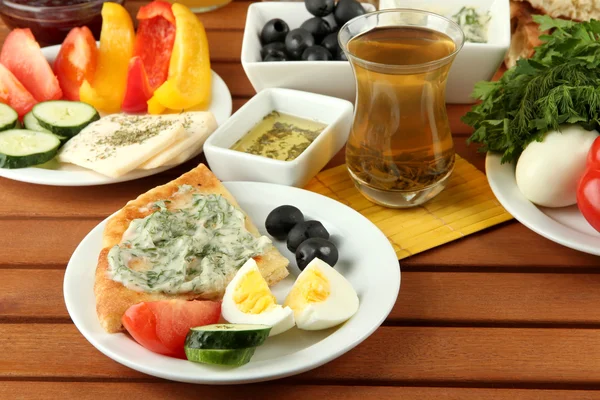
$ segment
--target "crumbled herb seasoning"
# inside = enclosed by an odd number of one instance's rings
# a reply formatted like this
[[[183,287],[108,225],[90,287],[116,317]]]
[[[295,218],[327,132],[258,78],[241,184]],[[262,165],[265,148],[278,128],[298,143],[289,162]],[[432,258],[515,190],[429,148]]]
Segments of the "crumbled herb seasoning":
[[[482,15],[477,12],[475,8],[471,7],[462,7],[456,14],[452,16],[453,21],[457,23],[460,26],[464,33],[465,41],[475,43],[487,43],[487,36],[488,24],[491,18],[489,12]]]
[[[325,128],[325,124],[274,111],[267,115],[234,145],[231,149],[235,150],[279,160],[286,161],[291,161],[298,157],[318,136]]]
[[[113,247],[108,254],[109,267],[108,272],[110,278],[133,290],[148,292],[178,293],[199,292],[225,285],[228,279],[250,258],[263,253],[271,242],[266,236],[256,238],[245,229],[245,215],[220,195],[205,195],[193,192],[193,187],[184,184],[174,196],[185,196],[185,204],[182,208],[172,209],[167,208],[173,204],[170,200],[163,200],[153,203],[150,207],[154,212],[144,218],[132,221],[120,244]]]

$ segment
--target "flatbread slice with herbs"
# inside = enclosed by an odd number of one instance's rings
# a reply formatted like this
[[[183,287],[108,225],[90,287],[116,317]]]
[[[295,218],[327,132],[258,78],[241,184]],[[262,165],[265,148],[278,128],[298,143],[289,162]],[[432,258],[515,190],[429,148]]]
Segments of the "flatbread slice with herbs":
[[[202,275],[201,267],[196,266],[194,271],[181,284],[178,288],[187,288],[201,276],[215,277],[215,279],[199,279],[200,284],[194,291],[182,292],[169,292],[168,282],[152,278],[156,286],[152,288],[148,287],[143,291],[135,287],[142,280],[142,285],[149,285],[150,279],[142,273],[148,271],[148,265],[132,261],[128,253],[130,246],[136,252],[136,239],[132,239],[136,230],[156,222],[156,218],[184,218],[186,212],[193,218],[184,220],[192,225],[196,222],[193,215],[203,218],[201,210],[209,206],[207,201],[217,202],[214,207],[231,205],[235,210],[231,217],[242,215],[244,229],[240,230],[246,239],[267,241],[261,253],[253,256],[257,263],[262,274],[270,285],[274,285],[288,275],[287,267],[289,263],[268,240],[260,235],[256,227],[240,208],[235,199],[205,165],[201,165],[175,180],[162,186],[157,187],[131,201],[108,221],[103,236],[103,248],[99,256],[96,272],[94,288],[97,314],[103,328],[110,333],[122,331],[121,317],[131,305],[142,302],[172,299],[221,299],[225,288],[236,272],[235,268],[222,269],[215,273]],[[110,258],[123,253],[126,259],[130,260],[128,271],[116,273],[110,264]],[[214,250],[226,252],[226,247]],[[170,227],[159,232],[169,232]],[[112,264],[121,265],[113,259]],[[231,225],[227,225],[227,229],[231,229]]]

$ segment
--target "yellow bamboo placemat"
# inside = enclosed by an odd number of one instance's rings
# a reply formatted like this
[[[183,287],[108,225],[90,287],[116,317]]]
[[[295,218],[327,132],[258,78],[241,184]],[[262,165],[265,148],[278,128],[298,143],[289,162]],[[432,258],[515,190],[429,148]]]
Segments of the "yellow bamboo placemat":
[[[399,260],[441,245],[508,220],[513,218],[496,200],[483,173],[465,160],[457,155],[455,169],[445,190],[432,200],[419,207],[407,209],[391,209],[376,205],[362,196],[354,186],[345,165],[322,171],[305,188],[346,204],[366,217],[382,230],[393,245]]]

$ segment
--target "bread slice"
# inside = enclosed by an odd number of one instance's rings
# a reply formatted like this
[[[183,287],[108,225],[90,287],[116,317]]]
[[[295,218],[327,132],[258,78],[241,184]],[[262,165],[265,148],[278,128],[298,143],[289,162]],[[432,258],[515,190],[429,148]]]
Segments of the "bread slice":
[[[152,169],[164,166],[168,166],[173,164],[177,161],[176,158],[183,153],[193,155],[199,150],[210,135],[217,127],[217,123],[212,112],[188,112],[182,121],[186,134],[182,139],[174,143],[168,148],[147,161],[138,167],[140,169]],[[187,161],[186,157],[182,162]]]
[[[181,185],[192,185],[196,193],[221,195],[234,206],[240,208],[235,199],[205,165],[201,164],[199,166],[175,180],[162,186],[157,187],[131,201],[108,221],[103,234],[103,249],[99,256],[96,270],[94,290],[96,298],[96,309],[99,320],[103,328],[110,333],[118,332],[123,330],[121,319],[126,310],[132,305],[142,302],[170,299],[221,299],[225,288],[234,276],[228,276],[224,281],[216,282],[213,287],[200,293],[186,293],[180,294],[152,293],[140,292],[129,289],[120,283],[109,278],[107,273],[109,265],[107,255],[111,248],[121,242],[123,235],[133,220],[143,218],[152,213],[149,205],[157,201],[172,199]],[[289,261],[274,247],[270,245],[262,255],[254,257],[262,274],[269,284],[273,285],[289,275],[287,268]],[[248,231],[256,237],[260,236],[259,232],[247,215],[245,225]]]

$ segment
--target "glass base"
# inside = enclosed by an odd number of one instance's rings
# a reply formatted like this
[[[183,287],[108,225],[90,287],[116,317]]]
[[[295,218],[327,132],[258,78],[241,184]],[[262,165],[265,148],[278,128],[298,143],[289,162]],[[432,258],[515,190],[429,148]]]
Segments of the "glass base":
[[[387,191],[375,188],[371,186],[359,179],[349,170],[350,175],[359,192],[369,200],[379,205],[390,208],[409,208],[418,206],[423,204],[435,197],[445,188],[453,171],[453,167],[441,180],[430,186],[417,191]]]

